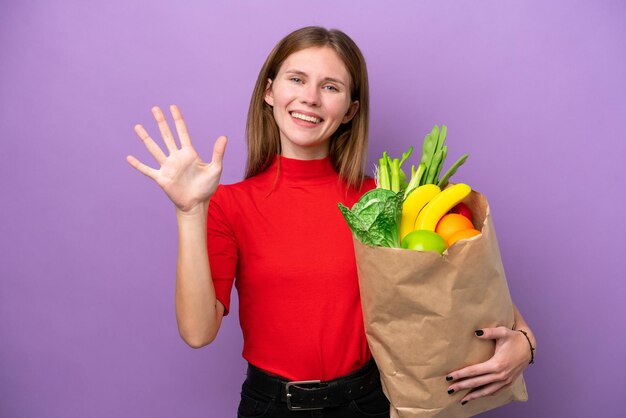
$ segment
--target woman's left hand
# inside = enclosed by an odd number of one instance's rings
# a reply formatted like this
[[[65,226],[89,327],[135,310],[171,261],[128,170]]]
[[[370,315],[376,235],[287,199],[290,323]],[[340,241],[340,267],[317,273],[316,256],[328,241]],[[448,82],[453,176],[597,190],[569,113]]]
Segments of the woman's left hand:
[[[448,390],[449,394],[462,390],[471,389],[461,401],[463,404],[474,399],[485,396],[493,395],[501,389],[511,385],[528,365],[531,358],[529,343],[525,336],[521,332],[504,327],[486,328],[476,331],[476,337],[480,339],[495,339],[495,354],[485,362],[466,367],[448,374],[447,380],[452,379]],[[479,335],[481,330],[483,334]]]

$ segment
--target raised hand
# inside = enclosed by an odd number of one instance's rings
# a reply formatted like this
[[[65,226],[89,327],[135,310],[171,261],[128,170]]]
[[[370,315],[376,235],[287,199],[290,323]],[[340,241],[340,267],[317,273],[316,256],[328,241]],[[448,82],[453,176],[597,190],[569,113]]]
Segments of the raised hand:
[[[179,149],[163,113],[159,107],[153,107],[152,112],[155,119],[168,152],[167,156],[161,148],[149,135],[142,125],[137,124],[134,129],[150,153],[160,165],[159,169],[150,168],[131,155],[126,157],[129,164],[145,175],[153,179],[165,192],[178,209],[184,212],[190,212],[200,209],[207,202],[218,186],[222,170],[222,163],[227,141],[226,136],[220,136],[216,141],[213,148],[212,161],[208,164],[202,161],[193,146],[185,123],[181,113],[177,106],[171,105],[170,110],[175,122],[176,129],[180,143]]]

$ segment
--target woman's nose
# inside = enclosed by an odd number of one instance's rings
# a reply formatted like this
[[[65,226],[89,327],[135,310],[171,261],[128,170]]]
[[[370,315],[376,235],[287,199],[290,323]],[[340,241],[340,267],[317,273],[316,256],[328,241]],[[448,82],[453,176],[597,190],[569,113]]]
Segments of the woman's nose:
[[[301,92],[301,95],[300,99],[302,103],[305,103],[311,106],[317,106],[319,103],[319,96],[320,92],[317,86],[312,83],[307,84],[309,85],[305,85]]]

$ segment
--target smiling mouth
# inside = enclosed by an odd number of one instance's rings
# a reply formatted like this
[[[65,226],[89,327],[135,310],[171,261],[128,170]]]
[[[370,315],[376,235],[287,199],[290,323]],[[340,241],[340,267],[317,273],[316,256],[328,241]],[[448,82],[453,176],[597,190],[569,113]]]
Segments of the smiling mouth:
[[[317,124],[321,122],[323,120],[322,119],[312,116],[305,115],[297,112],[291,112],[290,115],[295,118],[298,119],[308,122]]]

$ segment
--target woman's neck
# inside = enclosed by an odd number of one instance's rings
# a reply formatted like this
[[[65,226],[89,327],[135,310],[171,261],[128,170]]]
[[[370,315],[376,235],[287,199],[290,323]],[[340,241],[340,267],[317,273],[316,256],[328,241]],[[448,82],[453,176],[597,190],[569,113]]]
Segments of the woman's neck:
[[[285,140],[281,145],[281,156],[292,159],[305,160],[319,160],[328,157],[329,153],[329,145],[327,140],[325,142],[316,146],[302,147],[297,146]]]

